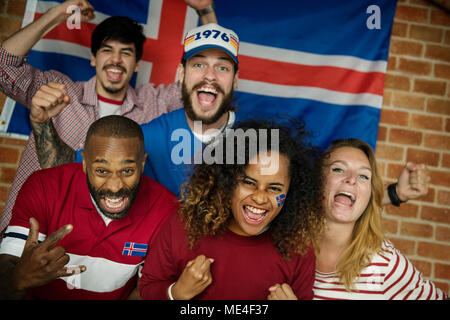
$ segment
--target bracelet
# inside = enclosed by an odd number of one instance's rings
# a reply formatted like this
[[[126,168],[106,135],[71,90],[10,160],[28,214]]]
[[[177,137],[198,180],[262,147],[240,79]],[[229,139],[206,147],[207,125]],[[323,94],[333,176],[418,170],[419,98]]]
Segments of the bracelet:
[[[168,288],[168,292],[169,300],[175,300],[172,295],[172,288],[176,282],[172,283]]]
[[[198,15],[201,16],[205,15],[214,11],[215,7],[213,2],[212,4],[208,6],[205,8],[198,10],[196,10]]]
[[[405,202],[407,201],[400,200],[396,191],[397,182],[393,184],[390,184],[387,189],[389,198],[391,202],[394,206],[399,207],[401,203]]]

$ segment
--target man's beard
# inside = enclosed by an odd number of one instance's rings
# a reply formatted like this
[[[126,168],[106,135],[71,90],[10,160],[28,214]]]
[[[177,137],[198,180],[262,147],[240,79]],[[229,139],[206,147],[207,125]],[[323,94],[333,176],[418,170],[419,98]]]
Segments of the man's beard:
[[[124,86],[117,88],[111,87],[107,87],[106,84],[101,81],[101,85],[105,91],[111,94],[115,94],[122,91],[125,87],[126,86]],[[126,72],[126,69],[123,67],[119,65],[115,64],[111,64],[104,66],[103,70],[106,72],[106,69],[111,66],[113,66],[122,70],[124,74],[122,75],[124,76]]]
[[[233,89],[227,94],[225,94],[223,89],[215,83],[209,83],[202,81],[194,86],[189,93],[186,87],[185,82],[183,82],[182,89],[182,100],[184,105],[185,111],[189,119],[193,121],[202,121],[203,124],[208,125],[214,124],[216,122],[222,117],[222,115],[229,111],[234,111],[235,107],[232,105],[233,101]],[[203,117],[195,113],[192,103],[191,97],[191,93],[196,94],[195,91],[204,85],[210,85],[214,86],[217,91],[223,94],[223,100],[216,113],[209,117]]]
[[[138,180],[140,181],[130,188],[123,188],[116,192],[115,193],[109,190],[101,190],[97,191],[93,185],[89,182],[89,177],[87,177],[87,183],[89,191],[96,204],[98,208],[106,217],[111,219],[116,220],[120,219],[124,217],[131,207],[136,197],[139,190],[141,179]],[[100,200],[105,196],[112,197],[117,197],[119,198],[124,197],[128,197],[128,202],[126,206],[121,212],[111,213],[102,208]]]

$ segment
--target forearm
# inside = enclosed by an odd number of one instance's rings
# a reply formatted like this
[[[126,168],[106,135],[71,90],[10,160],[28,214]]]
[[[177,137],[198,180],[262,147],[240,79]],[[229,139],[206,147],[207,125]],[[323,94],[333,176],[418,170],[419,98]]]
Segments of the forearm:
[[[67,163],[75,162],[75,151],[62,140],[54,127],[53,122],[51,120],[41,123],[31,121],[32,129],[35,139],[36,150],[41,168],[49,168],[61,165]]]
[[[2,43],[2,47],[11,54],[18,56],[26,56],[32,47],[47,33],[51,30],[57,25],[61,22],[61,15],[60,15],[57,7],[51,9],[46,13],[38,19],[27,26],[21,29],[8,38]]]
[[[391,201],[389,197],[387,189],[388,185],[385,185],[383,191],[382,207],[383,206],[385,206],[391,204]]]
[[[200,16],[200,21],[202,25],[204,25],[210,23],[214,23],[218,24],[218,21],[216,16],[215,11],[213,11],[209,13],[204,15]]]

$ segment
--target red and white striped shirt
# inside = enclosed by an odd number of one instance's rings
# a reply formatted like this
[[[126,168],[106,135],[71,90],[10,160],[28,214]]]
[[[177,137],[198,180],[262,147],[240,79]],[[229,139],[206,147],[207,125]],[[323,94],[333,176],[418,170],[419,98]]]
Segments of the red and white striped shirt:
[[[75,82],[65,75],[54,70],[44,71],[34,68],[26,62],[25,57],[12,55],[0,47],[0,90],[14,100],[25,106],[30,106],[32,98],[42,85],[52,82],[62,83],[66,86],[68,94],[72,99],[72,103],[62,110],[53,120],[55,128],[63,141],[75,150],[82,149],[88,127],[99,118],[99,106],[96,89],[96,77],[91,78],[88,82]],[[182,107],[181,94],[181,87],[177,82],[166,86],[161,85],[155,89],[150,83],[137,89],[129,87],[124,101],[122,105],[120,114],[132,119],[140,124],[149,122],[162,114],[178,109]],[[24,182],[32,173],[40,168],[35,147],[34,137],[31,133],[24,151],[0,221],[0,234],[4,231],[11,218],[11,212],[19,190]]]
[[[396,249],[390,241],[384,240],[380,251],[373,256],[370,264],[363,269],[359,277],[354,281],[354,285],[351,291],[347,291],[344,285],[335,272],[329,273],[324,273],[316,270],[316,277],[313,289],[314,291],[314,299],[319,300],[389,300],[397,299],[399,300],[438,299],[445,299],[446,295],[443,291],[439,289],[430,281],[423,279],[422,275],[402,253]]]

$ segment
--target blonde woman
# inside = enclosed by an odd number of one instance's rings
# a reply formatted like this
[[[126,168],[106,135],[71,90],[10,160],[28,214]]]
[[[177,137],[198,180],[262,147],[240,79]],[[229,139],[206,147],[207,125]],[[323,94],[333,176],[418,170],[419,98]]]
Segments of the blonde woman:
[[[384,191],[382,180],[378,172],[374,155],[370,146],[358,139],[347,139],[334,142],[324,153],[322,162],[324,183],[324,208],[327,221],[327,226],[316,246],[316,279],[314,288],[314,299],[443,299],[447,296],[431,282],[423,279],[421,274],[402,253],[397,250],[383,235],[381,228],[381,208]],[[275,298],[293,295],[288,288],[283,288]]]

